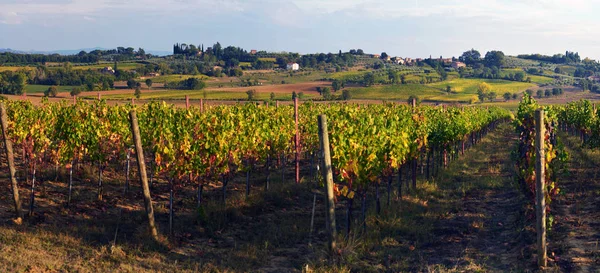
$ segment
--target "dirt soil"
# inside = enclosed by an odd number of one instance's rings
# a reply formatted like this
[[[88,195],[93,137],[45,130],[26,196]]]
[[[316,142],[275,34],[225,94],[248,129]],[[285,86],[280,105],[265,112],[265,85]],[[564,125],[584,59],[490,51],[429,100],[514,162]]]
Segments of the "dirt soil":
[[[600,272],[600,232],[600,184],[597,180],[600,176],[599,151],[595,151],[583,146],[579,138],[562,133],[560,136],[566,145],[569,155],[568,172],[559,176],[558,184],[562,192],[552,206],[552,210],[555,215],[555,229],[550,234],[550,254],[554,251],[554,259],[558,261],[563,272]]]

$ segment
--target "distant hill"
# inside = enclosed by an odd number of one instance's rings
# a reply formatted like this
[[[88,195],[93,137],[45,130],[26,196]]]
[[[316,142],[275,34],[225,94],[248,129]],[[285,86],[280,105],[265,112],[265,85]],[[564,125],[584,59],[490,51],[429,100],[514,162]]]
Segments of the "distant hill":
[[[36,51],[32,50],[28,51],[18,50],[7,48],[0,48],[0,53],[6,53],[6,52],[18,54],[39,54],[48,55],[52,54],[67,55],[73,55],[77,54],[82,51],[89,52],[96,50],[108,50],[105,48],[95,47],[97,48],[90,48],[71,50],[65,50],[43,51]],[[162,56],[171,55],[173,52],[167,51],[146,50],[146,53],[158,56]]]

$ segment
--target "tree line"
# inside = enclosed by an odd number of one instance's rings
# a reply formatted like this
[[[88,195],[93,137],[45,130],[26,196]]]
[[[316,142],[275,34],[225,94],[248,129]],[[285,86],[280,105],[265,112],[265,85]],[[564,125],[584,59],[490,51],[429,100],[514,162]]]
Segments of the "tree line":
[[[145,59],[150,56],[146,54],[144,49],[140,48],[136,51],[131,47],[117,47],[116,49],[102,50],[96,50],[89,52],[81,51],[77,54],[73,55],[68,55],[52,54],[48,55],[42,54],[26,54],[6,52],[7,53],[0,53],[0,64],[45,64],[49,62],[58,62],[62,63],[66,62],[77,63],[95,63],[103,59],[117,60],[121,61],[134,59],[139,56],[141,59]]]

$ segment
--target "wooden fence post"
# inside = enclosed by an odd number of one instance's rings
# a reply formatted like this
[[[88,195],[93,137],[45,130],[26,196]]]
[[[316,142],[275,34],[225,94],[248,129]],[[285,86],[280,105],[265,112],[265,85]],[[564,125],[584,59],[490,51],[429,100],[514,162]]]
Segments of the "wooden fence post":
[[[7,114],[6,109],[4,103],[0,103],[0,119],[6,154],[9,170],[11,182],[11,187],[13,194],[13,199],[16,213],[17,217],[17,221],[23,217],[22,212],[20,199],[19,195],[18,186],[15,173],[16,173],[12,143],[8,137],[7,126]]]
[[[204,109],[204,104],[203,99],[200,99],[200,112],[203,113]]]
[[[535,111],[535,122],[536,136],[535,140],[536,158],[535,170],[536,172],[536,219],[538,263],[538,267],[547,267],[546,235],[546,213],[545,194],[546,190],[545,185],[545,150],[544,143],[545,137],[544,112],[541,108]]]
[[[331,164],[330,149],[327,125],[327,119],[325,115],[318,115],[318,127],[320,143],[320,147],[323,154],[322,171],[326,182],[327,202],[327,213],[329,240],[329,246],[330,250],[334,250],[336,248],[336,244],[335,240],[336,236],[335,207],[334,198],[333,181],[332,162]]]
[[[189,109],[189,97],[190,96],[186,95],[185,96],[186,109]]]
[[[144,152],[142,146],[140,133],[138,123],[137,116],[135,110],[130,110],[130,117],[131,129],[133,136],[136,152],[140,182],[142,186],[143,193],[144,199],[144,203],[147,215],[149,222],[149,226],[151,234],[154,240],[158,241],[158,234],[157,229],[155,223],[154,214],[148,181],[144,156]]]
[[[97,94],[97,98],[100,102],[101,98],[101,94],[99,91]]]
[[[299,120],[298,111],[298,100],[297,96],[294,100],[294,107],[295,129],[295,181],[297,184],[300,183],[300,167],[299,163],[300,145],[300,137],[298,125],[298,118]]]

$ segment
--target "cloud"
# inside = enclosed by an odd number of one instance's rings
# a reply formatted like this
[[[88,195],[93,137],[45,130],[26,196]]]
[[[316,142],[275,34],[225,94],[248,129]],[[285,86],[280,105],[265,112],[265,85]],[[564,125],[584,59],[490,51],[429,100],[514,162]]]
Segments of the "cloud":
[[[0,24],[7,24],[11,25],[20,24],[22,23],[22,18],[16,12],[6,11],[0,11]]]

